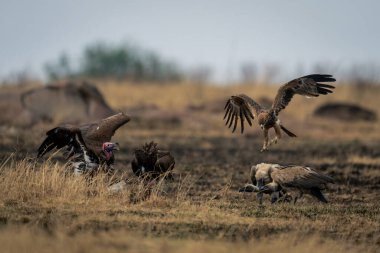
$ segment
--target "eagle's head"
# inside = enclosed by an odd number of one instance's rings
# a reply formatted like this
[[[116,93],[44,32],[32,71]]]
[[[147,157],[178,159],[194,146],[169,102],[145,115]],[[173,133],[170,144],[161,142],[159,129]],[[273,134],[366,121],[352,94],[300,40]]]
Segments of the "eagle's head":
[[[106,142],[104,144],[103,142],[102,149],[106,156],[106,160],[108,161],[109,160],[113,157],[113,153],[115,150],[119,150],[119,145],[118,143]]]

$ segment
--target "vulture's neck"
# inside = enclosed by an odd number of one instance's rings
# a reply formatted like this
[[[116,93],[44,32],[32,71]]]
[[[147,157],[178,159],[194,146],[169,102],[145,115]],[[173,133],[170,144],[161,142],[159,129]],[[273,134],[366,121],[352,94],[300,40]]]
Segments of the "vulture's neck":
[[[114,159],[114,154],[112,154],[110,158],[111,159],[106,160],[105,162],[107,166],[112,166],[114,164],[115,158]]]

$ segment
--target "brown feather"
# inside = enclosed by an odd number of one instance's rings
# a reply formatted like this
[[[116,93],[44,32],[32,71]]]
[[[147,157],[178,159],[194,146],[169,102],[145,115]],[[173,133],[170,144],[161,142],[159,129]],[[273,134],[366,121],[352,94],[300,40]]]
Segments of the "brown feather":
[[[41,157],[48,152],[55,148],[60,149],[66,146],[74,139],[76,134],[78,134],[79,140],[84,143],[81,143],[85,146],[96,155],[99,156],[102,151],[102,143],[110,141],[116,130],[130,120],[129,116],[123,113],[119,113],[117,114],[101,120],[95,123],[85,124],[79,126],[69,125],[63,125],[52,129],[47,132],[47,136],[39,148],[37,157]]]
[[[246,118],[248,123],[251,127],[252,125],[251,119],[254,119],[254,116],[251,111],[251,107],[254,111],[255,115],[258,115],[262,108],[259,104],[249,97],[243,94],[237,96],[233,96],[226,102],[224,119],[227,117],[225,124],[230,128],[233,126],[232,133],[236,130],[239,119],[240,121],[241,133],[245,132],[244,131],[244,122]]]
[[[335,87],[331,85],[323,84],[317,82],[333,82],[336,80],[330,75],[316,74],[314,75],[310,75],[298,78],[291,81],[281,86],[279,89],[272,105],[272,110],[277,114],[288,105],[291,100],[295,94],[306,96],[317,97],[320,95],[326,95],[333,92],[329,89],[334,89]]]
[[[231,119],[232,111],[232,106],[228,105],[230,106],[228,106],[226,111],[228,111],[228,115],[225,125],[227,125],[228,124],[230,119]]]
[[[75,135],[81,132],[79,128],[72,125],[62,125],[64,126],[57,127],[50,130],[46,133],[47,136],[43,142],[38,149],[37,159],[43,156],[55,148],[60,149],[70,144],[71,141],[75,139]]]
[[[167,172],[173,170],[175,163],[174,157],[171,155],[170,151],[164,151],[159,149],[157,143],[151,142],[146,144],[141,148],[135,150],[135,156],[131,163],[132,168],[133,172],[136,176],[146,176],[150,179],[154,179]]]
[[[126,123],[130,121],[130,117],[122,112],[117,114],[101,120],[99,122],[80,126],[80,129],[84,140],[87,145],[87,147],[91,150],[97,155],[101,152],[102,144],[106,142],[110,141],[116,130]]]
[[[323,189],[327,183],[333,183],[334,181],[330,176],[324,175],[309,168],[300,166],[289,166],[273,172],[271,174],[271,178],[277,183],[284,186],[309,189],[312,188],[316,188]]]

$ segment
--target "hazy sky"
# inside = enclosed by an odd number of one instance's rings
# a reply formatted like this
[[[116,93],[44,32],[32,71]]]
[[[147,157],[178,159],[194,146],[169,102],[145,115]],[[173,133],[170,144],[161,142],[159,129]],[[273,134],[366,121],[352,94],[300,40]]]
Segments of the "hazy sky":
[[[37,74],[41,74],[43,63],[56,58],[62,51],[77,57],[85,46],[96,41],[104,41],[112,43],[131,41],[177,62],[183,66],[188,67],[200,64],[209,65],[215,69],[215,77],[220,80],[233,79],[241,62],[254,62],[261,64],[276,62],[293,72],[300,63],[310,67],[316,62],[329,62],[340,66],[349,65],[355,62],[364,63],[373,62],[380,63],[380,1],[309,1],[305,0],[257,1],[219,0],[185,1],[175,0],[171,1],[141,0],[137,1],[91,0],[72,1],[38,0],[29,1],[1,0],[0,15],[0,76],[6,76],[10,71],[28,68]]]

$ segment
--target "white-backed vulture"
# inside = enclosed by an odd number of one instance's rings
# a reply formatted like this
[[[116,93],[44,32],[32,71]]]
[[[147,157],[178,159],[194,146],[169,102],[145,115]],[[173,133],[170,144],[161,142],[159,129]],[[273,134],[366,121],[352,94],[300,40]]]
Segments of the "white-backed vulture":
[[[243,187],[239,189],[239,192],[257,192],[257,198],[260,204],[262,204],[263,197],[263,193],[271,195],[271,203],[275,203],[277,200],[282,199],[287,200],[288,198],[285,191],[279,187],[275,191],[267,190],[263,190],[263,186],[267,184],[272,182],[270,175],[270,173],[277,170],[281,168],[281,166],[277,164],[260,163],[251,167],[250,174],[251,184],[247,184]]]
[[[330,177],[326,175],[320,173],[308,167],[300,166],[283,166],[280,168],[275,170],[271,170],[268,172],[272,182],[267,183],[259,188],[259,192],[278,192],[280,188],[288,191],[293,190],[297,190],[300,194],[294,198],[294,204],[305,193],[315,197],[320,201],[325,203],[329,202],[327,200],[321,191],[325,189],[328,183],[334,183],[334,180]]]

